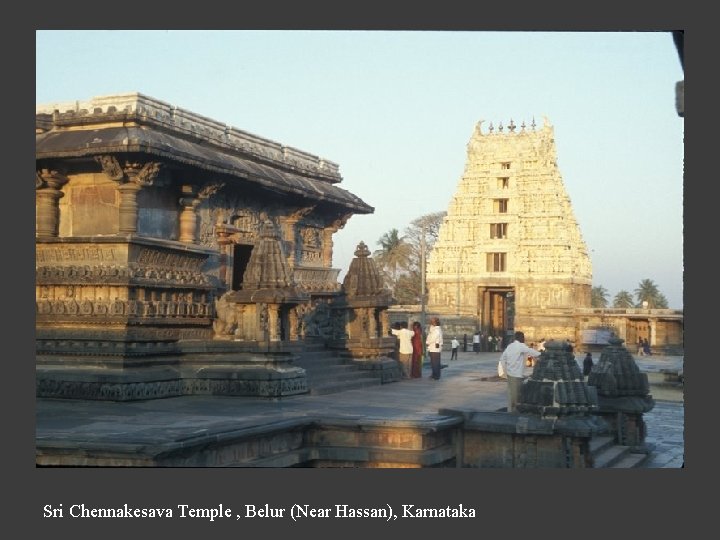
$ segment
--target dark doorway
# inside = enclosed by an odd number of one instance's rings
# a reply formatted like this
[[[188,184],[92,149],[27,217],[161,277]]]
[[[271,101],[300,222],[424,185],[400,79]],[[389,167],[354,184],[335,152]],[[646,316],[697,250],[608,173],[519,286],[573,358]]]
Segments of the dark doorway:
[[[480,287],[478,291],[479,295],[480,317],[480,327],[485,334],[501,340],[502,347],[506,346],[514,330],[515,306],[514,290],[511,288]]]
[[[233,247],[232,286],[231,284],[232,290],[241,290],[243,281],[243,277],[248,264],[253,247],[252,245],[236,244]]]

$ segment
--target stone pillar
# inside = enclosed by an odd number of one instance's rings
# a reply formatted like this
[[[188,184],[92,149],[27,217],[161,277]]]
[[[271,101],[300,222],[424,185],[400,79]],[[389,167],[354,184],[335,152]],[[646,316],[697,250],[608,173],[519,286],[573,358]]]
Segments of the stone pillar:
[[[288,314],[289,326],[289,341],[298,341],[298,331],[299,321],[298,314],[296,309],[290,309]]]
[[[179,199],[179,203],[182,208],[180,213],[179,222],[179,241],[192,244],[196,242],[197,238],[197,220],[196,209],[200,202],[200,199],[196,197],[191,186],[182,186],[183,196]]]
[[[337,231],[330,228],[324,228],[322,235],[322,262],[323,266],[328,268],[332,266],[333,240],[332,235]]]
[[[388,314],[387,309],[380,309],[380,336],[383,337],[388,335],[390,329],[389,318]]]
[[[117,159],[111,155],[102,155],[95,158],[101,166],[104,173],[112,180],[119,183],[118,190],[120,194],[119,217],[119,234],[133,234],[137,232],[137,193],[145,186],[153,185],[160,170],[160,163],[154,162],[148,162],[143,164],[126,162],[125,166],[121,167]]]
[[[654,319],[649,319],[649,343],[651,347],[656,346],[657,336],[657,321]]]
[[[377,337],[377,327],[376,310],[373,308],[367,308],[368,326],[368,337],[373,338]]]
[[[269,304],[268,307],[268,335],[270,341],[278,341],[281,339],[280,332],[280,321],[279,312],[280,306],[275,304]]]
[[[138,216],[137,199],[137,194],[142,187],[132,182],[127,182],[122,184],[117,188],[120,193],[119,218],[119,232],[123,234],[133,234],[137,232],[137,220]]]
[[[58,200],[65,195],[60,189],[69,179],[55,171],[51,171],[47,169],[43,169],[36,173],[36,237],[57,237],[59,228],[59,218],[60,216]]]
[[[221,282],[225,284],[226,288],[230,289],[232,285],[232,277],[228,269],[230,268],[232,261],[232,257],[230,253],[234,242],[229,236],[228,232],[224,229],[217,227],[216,228],[217,243],[219,247],[219,278]]]

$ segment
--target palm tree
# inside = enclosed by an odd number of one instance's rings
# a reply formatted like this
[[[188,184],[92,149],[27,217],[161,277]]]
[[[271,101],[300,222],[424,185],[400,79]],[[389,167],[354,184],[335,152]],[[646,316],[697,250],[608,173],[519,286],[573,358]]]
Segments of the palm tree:
[[[394,293],[399,273],[407,268],[409,264],[412,247],[399,234],[398,230],[394,228],[382,236],[377,242],[382,248],[375,251],[373,257],[384,275],[386,280],[386,284]]]
[[[631,293],[625,290],[620,290],[615,296],[613,300],[613,307],[618,308],[630,308],[634,307],[633,299]]]
[[[635,307],[644,307],[642,303],[647,302],[647,307],[651,309],[656,308],[667,308],[667,301],[664,295],[659,290],[653,280],[649,279],[643,279],[635,290],[635,294],[637,302]]]
[[[603,308],[607,307],[608,303],[607,297],[608,291],[602,286],[597,286],[591,288],[591,306],[597,308]]]

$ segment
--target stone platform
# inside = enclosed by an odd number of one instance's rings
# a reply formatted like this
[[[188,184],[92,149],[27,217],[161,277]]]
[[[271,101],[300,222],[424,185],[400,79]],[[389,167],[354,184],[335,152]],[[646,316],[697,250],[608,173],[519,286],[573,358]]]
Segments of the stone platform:
[[[490,416],[514,417],[499,412],[506,404],[506,383],[496,379],[496,368],[500,353],[461,353],[456,361],[442,360],[447,365],[438,381],[428,378],[429,369],[425,366],[423,378],[323,395],[299,395],[271,399],[267,398],[194,395],[134,402],[105,402],[38,398],[36,405],[36,463],[40,466],[233,466],[238,467],[335,466],[355,467],[370,462],[379,467],[458,467],[458,442],[450,436],[452,427],[463,421],[462,411],[472,411]],[[647,439],[653,450],[643,466],[675,468],[682,466],[684,447],[683,437],[684,413],[682,388],[653,383],[654,373],[662,380],[661,369],[682,368],[682,357],[636,357],[639,367],[650,375],[651,393],[658,403],[645,417],[648,427]],[[250,435],[256,442],[252,445],[239,446],[233,443]],[[512,422],[528,422],[519,417]]]

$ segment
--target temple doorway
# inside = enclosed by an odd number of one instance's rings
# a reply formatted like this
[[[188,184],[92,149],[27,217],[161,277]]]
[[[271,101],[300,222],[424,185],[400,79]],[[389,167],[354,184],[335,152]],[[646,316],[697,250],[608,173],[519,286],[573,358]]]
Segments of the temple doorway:
[[[233,249],[232,281],[231,287],[233,291],[241,290],[245,271],[249,262],[253,247],[252,245],[238,244],[234,244]]]
[[[502,340],[503,349],[510,341],[514,332],[515,298],[513,287],[478,287],[478,299],[480,328],[484,335],[491,335]]]

